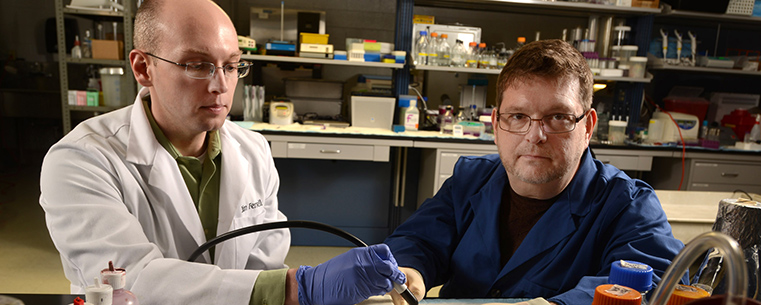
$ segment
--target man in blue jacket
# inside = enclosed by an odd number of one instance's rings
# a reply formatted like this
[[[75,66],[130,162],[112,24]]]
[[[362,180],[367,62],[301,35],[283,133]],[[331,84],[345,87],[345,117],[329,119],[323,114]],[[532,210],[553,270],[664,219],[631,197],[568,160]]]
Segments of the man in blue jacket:
[[[581,54],[562,40],[542,40],[525,45],[513,55],[499,76],[497,106],[491,115],[499,155],[460,158],[451,177],[447,180],[435,196],[425,201],[420,208],[386,240],[408,280],[407,286],[421,299],[427,288],[443,284],[439,297],[452,298],[541,298],[556,304],[591,304],[595,287],[606,283],[612,261],[624,259],[646,263],[655,269],[657,281],[683,245],[675,238],[653,189],[642,181],[630,178],[622,171],[593,159],[588,147],[597,118],[596,111],[592,109],[593,75]],[[402,299],[395,299],[395,303],[402,304]]]

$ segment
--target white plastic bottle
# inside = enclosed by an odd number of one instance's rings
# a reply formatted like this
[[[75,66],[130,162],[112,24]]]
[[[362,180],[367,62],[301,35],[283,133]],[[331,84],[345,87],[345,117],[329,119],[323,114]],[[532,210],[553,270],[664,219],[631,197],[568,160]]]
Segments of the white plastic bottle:
[[[103,283],[113,287],[113,305],[139,305],[137,298],[131,291],[124,289],[126,282],[126,270],[122,268],[114,268],[113,263],[109,260],[109,268],[101,271],[101,278]]]
[[[448,40],[448,35],[446,34],[441,34],[440,41],[438,48],[439,60],[438,65],[441,66],[450,66],[451,62],[450,48],[451,48],[447,40]]]
[[[427,31],[420,31],[418,37],[415,42],[414,63],[416,65],[426,65],[428,56],[427,54],[428,42]]]
[[[409,106],[404,109],[404,116],[403,114],[405,130],[410,130],[414,131],[418,130],[419,124],[419,111],[417,107],[417,100],[409,100]]]
[[[76,35],[75,38],[74,46],[71,51],[71,57],[74,58],[82,58],[82,51],[80,45],[80,41],[78,35]]]
[[[750,132],[750,141],[752,142],[756,142],[761,140],[761,114],[760,114],[756,116],[756,121]]]
[[[434,32],[430,34],[430,38],[427,50],[428,56],[428,61],[427,65],[436,66],[439,62],[439,56],[438,49],[440,42],[438,33]]]

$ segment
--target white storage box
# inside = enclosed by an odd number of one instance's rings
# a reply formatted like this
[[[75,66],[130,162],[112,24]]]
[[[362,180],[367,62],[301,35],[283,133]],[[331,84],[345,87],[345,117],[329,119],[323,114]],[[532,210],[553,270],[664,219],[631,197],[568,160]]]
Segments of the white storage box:
[[[351,126],[356,127],[381,128],[387,130],[391,130],[393,119],[394,107],[396,103],[396,99],[392,97],[358,96],[351,96]]]

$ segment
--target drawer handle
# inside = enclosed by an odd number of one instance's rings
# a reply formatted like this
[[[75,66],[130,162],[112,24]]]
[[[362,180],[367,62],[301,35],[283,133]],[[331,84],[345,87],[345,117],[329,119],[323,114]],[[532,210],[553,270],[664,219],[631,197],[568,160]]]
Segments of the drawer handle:
[[[321,148],[320,153],[333,154],[340,154],[341,151],[337,149],[333,150],[322,149]]]
[[[722,172],[721,175],[723,177],[734,178],[739,176],[739,174],[737,173],[726,173]]]

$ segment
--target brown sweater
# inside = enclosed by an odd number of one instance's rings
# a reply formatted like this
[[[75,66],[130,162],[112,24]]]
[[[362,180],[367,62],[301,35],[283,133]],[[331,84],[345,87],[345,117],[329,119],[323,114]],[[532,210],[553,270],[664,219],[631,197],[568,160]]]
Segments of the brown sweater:
[[[504,266],[509,260],[518,248],[531,229],[552,205],[557,200],[558,196],[545,200],[541,200],[533,199],[521,196],[515,193],[508,183],[506,185],[503,193],[499,216],[499,224],[501,265]]]

